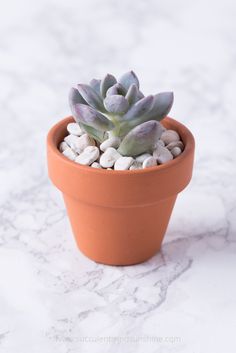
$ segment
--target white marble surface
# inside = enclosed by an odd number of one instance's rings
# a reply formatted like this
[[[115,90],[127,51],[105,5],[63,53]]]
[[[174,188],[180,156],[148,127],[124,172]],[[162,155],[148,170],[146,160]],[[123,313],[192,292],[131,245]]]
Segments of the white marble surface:
[[[236,184],[236,117],[235,113],[236,81],[236,4],[234,0],[163,1],[99,0],[54,0],[26,1],[9,0],[1,3],[0,24],[1,120],[0,161],[0,353],[106,353],[110,352],[141,353],[173,352],[194,353],[234,353],[236,349],[235,335],[236,325]],[[45,154],[45,136],[51,125],[68,114],[67,95],[70,86],[79,81],[85,82],[108,72],[118,75],[133,68],[143,83],[143,90],[145,94],[172,89],[175,93],[175,104],[171,115],[188,126],[195,135],[197,145],[194,174],[191,184],[178,198],[161,252],[148,262],[138,266],[119,268],[98,265],[87,259],[76,249],[60,193],[52,186],[47,177]]]

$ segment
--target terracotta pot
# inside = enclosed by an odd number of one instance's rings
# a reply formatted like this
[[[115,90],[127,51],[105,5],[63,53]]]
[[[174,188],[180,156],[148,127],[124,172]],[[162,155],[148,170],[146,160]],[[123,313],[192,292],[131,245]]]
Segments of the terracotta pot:
[[[142,170],[122,171],[112,171],[82,166],[71,161],[63,156],[58,149],[59,144],[67,134],[66,125],[73,120],[71,116],[54,125],[49,132],[47,139],[48,170],[50,178],[57,188],[62,191],[74,235],[79,248],[86,256],[99,263],[114,265],[129,265],[142,262],[150,258],[160,249],[163,238],[166,231],[172,210],[178,193],[185,188],[191,179],[194,153],[194,139],[191,133],[185,126],[170,118],[165,118],[162,122],[165,127],[176,130],[180,135],[185,145],[183,153],[175,159],[163,165]]]

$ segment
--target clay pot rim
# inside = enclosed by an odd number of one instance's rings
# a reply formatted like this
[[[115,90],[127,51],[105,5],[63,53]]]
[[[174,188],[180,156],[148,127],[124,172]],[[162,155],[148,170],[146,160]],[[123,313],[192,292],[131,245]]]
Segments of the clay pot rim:
[[[143,169],[131,170],[110,170],[97,168],[93,168],[89,166],[84,166],[72,161],[67,158],[59,151],[58,147],[55,142],[56,138],[55,136],[58,130],[62,128],[62,126],[66,125],[70,122],[74,122],[74,118],[72,116],[68,116],[57,123],[50,129],[47,138],[47,143],[52,152],[56,154],[57,158],[61,159],[61,162],[72,166],[78,170],[81,170],[81,172],[89,172],[100,175],[104,174],[112,177],[112,175],[122,175],[122,176],[126,175],[128,176],[136,174],[149,174],[166,171],[168,169],[172,169],[179,163],[188,157],[189,153],[191,153],[195,146],[195,141],[193,136],[189,129],[184,125],[173,118],[167,117],[162,120],[166,123],[176,127],[176,131],[181,135],[181,139],[185,140],[184,143],[185,147],[183,151],[179,156],[172,160],[164,164],[151,167]],[[184,139],[181,133],[184,132]]]

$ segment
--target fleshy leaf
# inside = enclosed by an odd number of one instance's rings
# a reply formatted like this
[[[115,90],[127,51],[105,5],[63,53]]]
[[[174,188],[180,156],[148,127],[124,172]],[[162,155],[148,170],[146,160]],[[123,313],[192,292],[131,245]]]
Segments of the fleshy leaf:
[[[148,96],[141,99],[132,106],[127,113],[123,116],[123,120],[130,120],[134,118],[137,118],[144,115],[145,114],[151,109],[153,102],[154,97],[151,95]]]
[[[107,74],[101,82],[100,89],[101,96],[104,98],[106,97],[106,93],[108,89],[117,83],[116,79],[113,75],[109,74]]]
[[[138,101],[127,113],[128,114],[124,115],[123,120],[120,126],[120,135],[123,136],[127,134],[131,129],[140,124],[150,120],[155,120],[159,121],[165,117],[169,112],[172,106],[173,102],[173,93],[171,92],[164,92],[155,95],[150,110],[145,113],[142,115],[134,117],[130,120],[125,120],[125,116],[129,114],[132,108],[137,104],[143,100]]]
[[[119,78],[118,82],[121,83],[124,88],[125,88],[127,92],[129,88],[132,84],[136,84],[139,89],[139,81],[136,75],[133,71],[130,71],[124,74]]]
[[[102,99],[91,86],[84,84],[78,84],[77,87],[79,92],[86,102],[92,107],[100,111],[105,112],[105,110]]]
[[[96,140],[100,142],[102,142],[108,138],[108,135],[106,131],[100,131],[90,126],[84,124],[80,122],[79,124],[83,130]]]
[[[137,102],[140,98],[139,97],[139,92],[138,88],[136,84],[132,84],[129,88],[127,92],[126,96],[125,96],[128,101],[130,105],[132,105]]]
[[[96,92],[99,96],[100,94],[100,90],[101,80],[99,79],[92,79],[89,84]]]
[[[136,156],[142,153],[147,152],[151,152],[155,147],[156,142],[160,137],[164,129],[160,123],[154,120],[151,120],[137,126],[128,133],[124,138],[119,147],[118,152],[125,156]]]
[[[166,117],[169,112],[170,111],[173,104],[174,98],[173,92],[161,92],[163,93],[156,94],[154,97],[154,99],[152,107],[150,111],[147,115],[148,120],[150,119],[154,119],[159,121],[165,117]]]
[[[78,90],[76,90],[78,89],[73,87],[70,89],[69,96],[69,104],[73,115],[73,108],[75,104],[79,104],[79,103],[83,104],[87,104],[86,102],[80,94]]]
[[[145,98],[144,97],[144,95],[139,89],[138,94],[139,99]]]
[[[125,96],[126,92],[125,88],[119,83],[116,83],[116,84],[112,86],[107,90],[106,95],[106,96],[115,95],[121,95]]]
[[[74,107],[76,121],[79,123],[81,122],[82,123],[92,127],[100,131],[108,131],[113,129],[114,128],[114,124],[102,114],[97,111],[93,108],[87,105],[81,104],[76,104]]]
[[[126,98],[121,95],[110,95],[105,98],[104,103],[106,110],[111,113],[118,114],[124,114],[129,108],[129,104]]]

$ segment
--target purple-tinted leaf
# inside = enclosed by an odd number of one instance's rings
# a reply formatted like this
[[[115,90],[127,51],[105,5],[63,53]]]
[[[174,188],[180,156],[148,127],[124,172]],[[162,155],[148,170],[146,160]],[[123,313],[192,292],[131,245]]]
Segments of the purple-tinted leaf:
[[[119,78],[118,82],[121,83],[124,88],[125,88],[127,92],[129,88],[132,84],[136,84],[136,85],[139,89],[139,81],[136,75],[133,71],[130,71],[124,74]]]
[[[115,95],[121,95],[125,96],[126,92],[125,88],[119,83],[116,83],[116,84],[109,88],[106,93],[106,96]]]
[[[101,80],[99,79],[92,79],[89,83],[90,86],[95,90],[98,95],[100,95],[100,90]]]
[[[77,87],[79,92],[86,102],[92,107],[100,111],[105,112],[105,110],[102,99],[91,86],[84,84],[78,84]]]
[[[169,112],[170,111],[173,104],[174,97],[173,92],[161,92],[163,93],[156,94],[154,97],[154,99],[152,107],[150,111],[147,115],[148,120],[150,119],[154,119],[159,121],[165,117],[166,117]]]
[[[137,118],[146,114],[151,109],[153,102],[154,97],[151,95],[148,96],[143,98],[135,103],[123,117],[123,120],[126,121],[130,120],[134,118]]]
[[[79,103],[83,104],[87,104],[86,102],[80,94],[78,90],[76,90],[78,89],[73,87],[70,89],[69,96],[69,104],[73,115],[73,109],[74,105]]]
[[[160,93],[154,96],[153,102],[149,111],[147,111],[143,114],[137,115],[132,117],[131,119],[127,120],[126,117],[131,112],[132,114],[132,109],[138,103],[143,101],[143,99],[142,99],[136,103],[135,104],[123,117],[122,122],[120,128],[120,135],[123,136],[127,134],[131,129],[140,124],[150,120],[155,120],[159,121],[165,117],[169,112],[172,106],[173,102],[173,93],[171,92],[163,92],[165,93]]]
[[[144,95],[139,89],[138,94],[138,98],[140,99],[144,98]]]
[[[102,142],[108,137],[106,131],[100,131],[90,126],[86,125],[82,123],[79,123],[81,127],[86,133],[97,141]]]
[[[140,98],[139,97],[139,92],[138,88],[136,84],[132,84],[129,88],[125,97],[128,101],[130,105],[132,105],[137,102]]]
[[[100,89],[100,93],[103,98],[107,97],[106,96],[106,93],[108,89],[117,83],[116,79],[113,75],[109,74],[107,74],[101,82]]]
[[[76,121],[79,123],[81,122],[82,123],[92,127],[100,131],[108,131],[113,129],[114,128],[114,124],[108,119],[103,115],[93,108],[87,105],[81,104],[76,104],[74,107]]]
[[[118,114],[123,114],[128,111],[129,105],[129,104],[126,98],[120,95],[110,95],[105,98],[104,103],[106,110],[111,113]]]
[[[161,135],[164,130],[160,123],[156,121],[152,120],[147,122],[146,122],[137,126],[130,131],[124,138],[119,147],[118,152],[125,156],[135,156],[145,152],[151,152],[154,148],[157,141]]]

